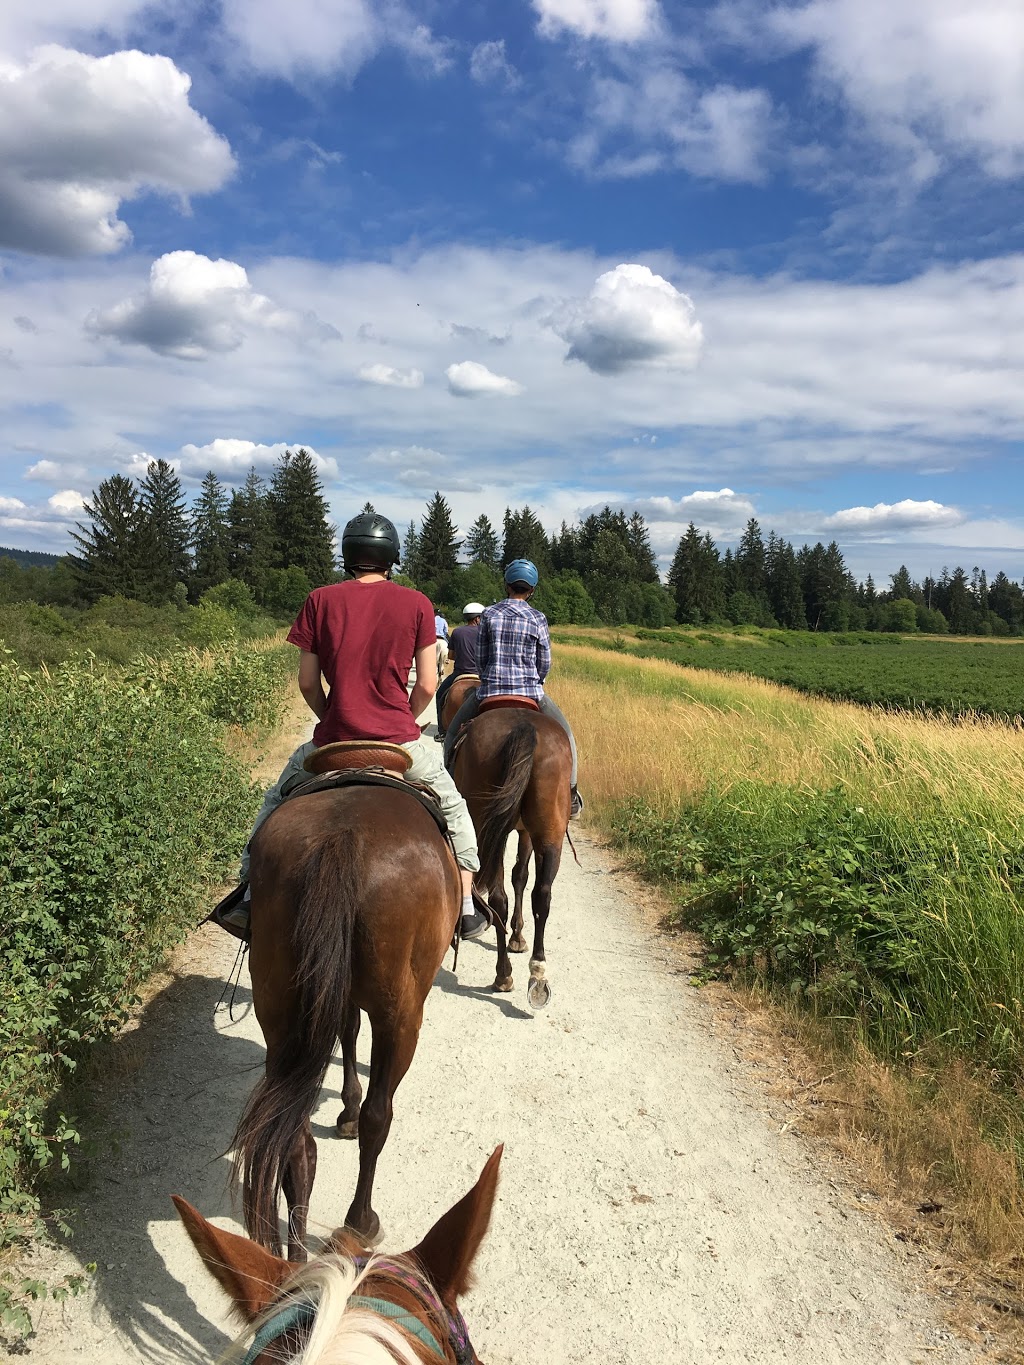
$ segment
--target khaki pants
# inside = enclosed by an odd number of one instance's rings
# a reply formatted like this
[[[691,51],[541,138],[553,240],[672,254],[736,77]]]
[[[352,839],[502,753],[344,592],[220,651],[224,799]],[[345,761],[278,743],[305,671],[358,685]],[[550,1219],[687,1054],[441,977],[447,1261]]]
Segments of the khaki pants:
[[[451,833],[458,864],[464,870],[475,872],[480,868],[475,830],[464,799],[444,767],[442,752],[433,738],[422,738],[402,744],[412,759],[412,765],[407,774],[408,778],[426,783],[436,792]],[[292,778],[303,772],[304,759],[318,747],[311,740],[298,748],[289,759],[277,781],[267,792],[253,827],[253,835],[281,802],[281,789]],[[240,880],[248,881],[249,853],[247,844],[241,859]]]

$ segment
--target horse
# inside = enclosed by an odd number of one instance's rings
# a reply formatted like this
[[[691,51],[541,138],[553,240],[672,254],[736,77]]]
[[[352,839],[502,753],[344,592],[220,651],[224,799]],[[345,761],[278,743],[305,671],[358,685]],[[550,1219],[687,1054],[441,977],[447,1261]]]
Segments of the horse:
[[[470,1270],[490,1221],[502,1152],[500,1145],[488,1160],[472,1190],[442,1216],[414,1249],[397,1257],[375,1255],[345,1228],[333,1233],[323,1253],[300,1269],[250,1240],[212,1225],[181,1196],[171,1196],[193,1245],[246,1324],[229,1355],[247,1365],[313,1365],[358,1360],[361,1365],[420,1365],[431,1359],[454,1365],[480,1365],[456,1301],[469,1287]]]
[[[442,733],[446,732],[469,692],[480,685],[480,677],[473,674],[464,674],[458,676],[452,683],[446,694],[439,719],[439,728]]]
[[[273,1253],[281,1252],[277,1202],[283,1189],[288,1211],[288,1258],[305,1260],[303,1240],[318,1151],[308,1123],[339,1037],[343,1054],[342,1110],[336,1122],[340,1137],[359,1139],[359,1174],[346,1224],[371,1243],[381,1232],[371,1201],[375,1169],[392,1123],[394,1093],[411,1063],[417,1044],[424,1003],[455,929],[461,903],[461,883],[455,857],[429,814],[414,796],[370,785],[349,785],[293,797],[278,808],[259,829],[251,845],[251,943],[249,961],[254,1009],[266,1040],[266,1070],[242,1112],[233,1140],[235,1177],[241,1176],[245,1227],[252,1238]],[[369,1084],[364,1104],[356,1065],[356,1046],[362,1010],[369,1018],[372,1036]]]
[[[453,776],[468,805],[477,834],[481,867],[475,879],[499,919],[497,967],[493,990],[505,993],[513,989],[512,968],[508,953],[527,950],[523,932],[523,903],[532,852],[536,868],[532,899],[534,934],[527,999],[534,1008],[543,1008],[550,999],[550,986],[546,978],[544,936],[553,886],[570,817],[571,750],[567,736],[557,722],[527,705],[507,705],[504,697],[500,709],[484,709],[465,726],[454,755]],[[518,852],[512,875],[514,907],[510,939],[506,940],[508,901],[504,886],[504,850],[511,831],[519,830]]]

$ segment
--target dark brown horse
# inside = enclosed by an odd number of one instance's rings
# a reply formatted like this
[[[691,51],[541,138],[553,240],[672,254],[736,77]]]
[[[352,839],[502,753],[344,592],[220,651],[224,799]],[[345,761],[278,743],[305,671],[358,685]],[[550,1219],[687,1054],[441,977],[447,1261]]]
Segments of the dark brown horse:
[[[480,1365],[456,1301],[469,1287],[471,1267],[488,1226],[493,1208],[502,1148],[491,1155],[473,1189],[442,1216],[414,1249],[399,1256],[374,1256],[344,1228],[334,1233],[323,1254],[301,1269],[252,1242],[212,1224],[183,1199],[173,1196],[187,1233],[207,1266],[246,1325],[231,1357],[250,1365],[290,1362],[315,1365],[319,1362],[357,1359],[364,1365],[419,1365],[426,1358],[454,1365]]]
[[[439,720],[439,728],[442,733],[446,732],[469,692],[480,685],[480,679],[477,675],[465,674],[456,678],[446,694]]]
[[[267,1044],[266,1071],[246,1105],[234,1137],[235,1167],[242,1175],[245,1226],[251,1237],[273,1252],[281,1249],[277,1202],[283,1189],[288,1209],[288,1256],[302,1261],[308,1206],[316,1169],[316,1147],[308,1122],[340,1036],[344,1056],[343,1109],[336,1122],[340,1136],[359,1139],[359,1176],[346,1223],[371,1242],[381,1227],[370,1202],[376,1165],[391,1125],[393,1096],[415,1053],[425,1000],[453,933],[462,893],[456,860],[427,812],[412,796],[374,786],[348,786],[295,798],[285,803],[261,826],[251,846],[251,974],[254,1007]],[[355,1064],[361,1010],[369,1017],[372,1034],[369,1082],[365,1104]]]
[[[494,990],[509,992],[514,985],[508,951],[524,952],[523,904],[532,852],[535,866],[532,906],[534,929],[528,997],[535,1009],[547,1005],[551,992],[545,976],[544,934],[571,809],[570,781],[571,753],[568,738],[556,721],[533,710],[510,708],[484,711],[465,725],[465,735],[456,752],[453,776],[468,805],[477,833],[481,866],[476,882],[505,926],[507,922],[508,900],[504,885],[504,851],[511,831],[519,830],[518,853],[512,875],[514,910],[507,947],[504,933],[498,933],[498,959]]]

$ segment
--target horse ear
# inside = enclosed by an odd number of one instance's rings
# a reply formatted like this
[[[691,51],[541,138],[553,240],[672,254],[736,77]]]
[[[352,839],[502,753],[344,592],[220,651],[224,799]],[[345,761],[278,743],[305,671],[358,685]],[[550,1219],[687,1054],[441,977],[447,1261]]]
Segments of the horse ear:
[[[206,1266],[234,1303],[235,1309],[247,1322],[255,1319],[274,1298],[280,1285],[294,1269],[287,1261],[273,1255],[249,1239],[215,1227],[183,1198],[171,1196],[188,1234]]]
[[[410,1255],[417,1258],[445,1305],[453,1309],[457,1298],[471,1286],[470,1269],[488,1227],[494,1203],[503,1144],[497,1147],[487,1162],[473,1189],[439,1219]]]

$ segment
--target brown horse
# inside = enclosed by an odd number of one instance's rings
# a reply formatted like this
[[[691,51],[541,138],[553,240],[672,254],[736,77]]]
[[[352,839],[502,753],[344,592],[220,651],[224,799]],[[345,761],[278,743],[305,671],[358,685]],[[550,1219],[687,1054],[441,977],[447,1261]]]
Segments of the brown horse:
[[[282,805],[260,828],[251,845],[251,975],[254,1007],[267,1044],[266,1071],[245,1107],[234,1137],[235,1171],[242,1173],[244,1219],[249,1235],[274,1253],[281,1249],[277,1202],[283,1189],[288,1209],[288,1253],[290,1260],[305,1260],[303,1241],[316,1166],[316,1146],[308,1122],[339,1036],[342,1044],[344,1069],[339,1135],[359,1140],[359,1176],[346,1223],[371,1242],[381,1227],[370,1203],[376,1164],[391,1126],[393,1095],[414,1058],[425,1000],[453,933],[462,898],[459,873],[454,856],[426,810],[411,796],[374,786],[347,786],[296,797]],[[372,1032],[370,1075],[365,1104],[355,1064],[361,1010],[368,1015]]]
[[[357,1359],[364,1365],[418,1365],[431,1358],[455,1365],[480,1365],[456,1301],[468,1288],[471,1267],[491,1219],[502,1147],[491,1155],[473,1189],[439,1219],[416,1248],[399,1256],[374,1256],[345,1229],[335,1232],[322,1255],[300,1269],[249,1240],[216,1227],[180,1197],[172,1196],[190,1239],[246,1324],[231,1357],[250,1365],[306,1365]]]
[[[551,717],[523,708],[486,710],[468,722],[456,752],[453,777],[466,800],[477,832],[481,869],[475,880],[503,925],[507,925],[508,901],[504,886],[504,851],[509,834],[519,830],[518,853],[512,875],[514,911],[507,947],[504,933],[498,933],[498,959],[494,990],[506,992],[514,987],[508,950],[521,953],[527,948],[523,933],[523,905],[531,852],[536,866],[532,898],[534,938],[530,964],[529,1002],[537,1009],[547,1004],[551,993],[545,975],[544,932],[570,814],[571,751],[566,733]]]
[[[439,728],[442,733],[446,732],[469,692],[480,685],[480,676],[469,674],[462,674],[454,681],[446,694],[439,721]]]

